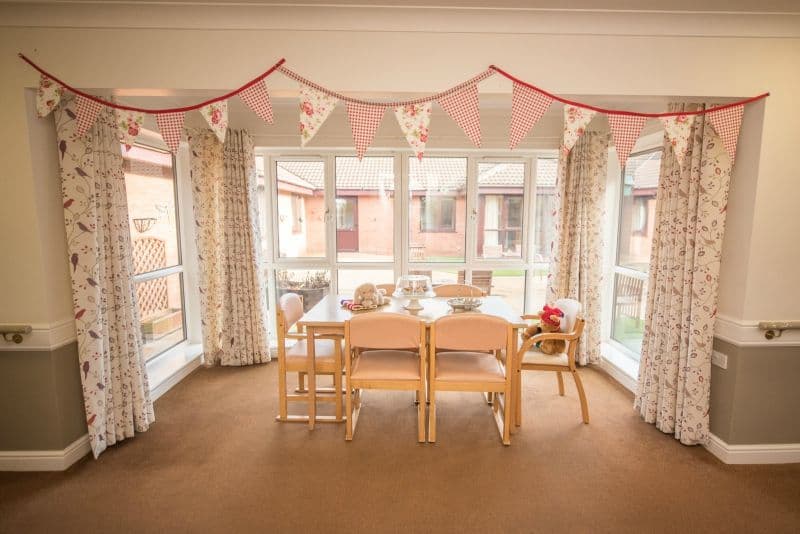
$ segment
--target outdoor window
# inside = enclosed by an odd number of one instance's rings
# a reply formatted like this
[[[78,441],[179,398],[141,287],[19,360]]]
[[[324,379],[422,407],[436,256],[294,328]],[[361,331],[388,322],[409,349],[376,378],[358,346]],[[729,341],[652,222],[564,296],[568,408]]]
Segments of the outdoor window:
[[[133,145],[129,151],[121,147],[125,176],[134,273],[141,326],[144,357],[151,359],[186,339],[184,312],[183,279],[178,220],[177,188],[172,155],[168,152],[141,145]]]
[[[620,343],[636,355],[640,354],[643,335],[650,255],[654,228],[655,212],[662,148],[634,154],[630,157],[622,173],[622,183],[619,214],[616,262],[614,268],[614,285],[611,338]]]
[[[301,161],[279,160],[274,162],[276,177],[274,188],[275,203],[274,208],[277,220],[278,256],[286,258],[307,258],[324,257],[326,253],[325,228],[326,224],[325,189],[325,167],[323,161]]]
[[[420,199],[420,232],[455,232],[455,207],[456,201],[455,197],[423,196]]]
[[[523,212],[525,164],[521,162],[501,162],[499,163],[480,163],[478,167],[478,217],[477,240],[478,256],[484,258],[522,258],[523,224]]]

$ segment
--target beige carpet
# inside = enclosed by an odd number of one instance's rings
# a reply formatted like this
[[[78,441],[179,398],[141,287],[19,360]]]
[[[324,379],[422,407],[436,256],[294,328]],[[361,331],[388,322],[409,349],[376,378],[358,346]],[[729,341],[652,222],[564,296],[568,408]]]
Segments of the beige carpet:
[[[559,398],[552,374],[526,374],[524,424],[509,448],[501,445],[491,415],[477,394],[441,394],[437,445],[415,443],[415,414],[409,393],[367,393],[354,442],[345,443],[343,426],[327,424],[310,433],[304,425],[275,423],[276,364],[255,367],[199,370],[156,402],[157,423],[149,431],[108,450],[98,461],[86,458],[64,473],[0,473],[0,532],[473,532],[800,532],[800,466],[725,466],[700,447],[686,447],[641,421],[631,408],[632,396],[600,372],[583,371],[593,423],[583,426],[573,383],[567,380],[567,397]]]

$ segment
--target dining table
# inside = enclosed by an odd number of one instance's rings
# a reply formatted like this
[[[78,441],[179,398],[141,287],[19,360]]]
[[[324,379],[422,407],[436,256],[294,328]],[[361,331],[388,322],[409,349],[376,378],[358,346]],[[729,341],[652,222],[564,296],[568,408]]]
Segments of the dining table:
[[[423,309],[413,312],[405,309],[404,305],[408,303],[408,298],[400,297],[388,297],[388,303],[371,310],[352,311],[342,305],[342,300],[351,299],[352,295],[330,295],[325,296],[302,316],[296,325],[303,330],[307,337],[307,373],[309,401],[308,406],[308,416],[309,428],[313,428],[317,420],[316,407],[316,379],[314,362],[315,358],[314,339],[321,335],[339,335],[343,337],[345,322],[357,315],[368,313],[397,313],[415,316],[424,321],[428,329],[438,318],[455,313],[481,313],[502,318],[510,323],[514,332],[513,350],[515,354],[519,345],[519,332],[529,326],[521,317],[520,311],[515,310],[502,296],[488,296],[480,297],[481,305],[470,312],[455,311],[448,303],[451,297],[432,297],[418,299]],[[515,399],[504,399],[504,409],[512,409],[511,421],[515,420],[513,412],[516,405]],[[512,390],[512,396],[520,395],[517,385]],[[520,382],[516,376],[512,382],[516,385]],[[518,368],[510,371],[518,373]]]

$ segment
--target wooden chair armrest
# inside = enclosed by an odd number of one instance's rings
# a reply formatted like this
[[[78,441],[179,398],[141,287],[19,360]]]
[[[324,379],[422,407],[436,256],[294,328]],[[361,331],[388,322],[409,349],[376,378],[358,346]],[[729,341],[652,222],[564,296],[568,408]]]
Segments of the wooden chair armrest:
[[[524,314],[520,316],[522,319],[526,320],[541,319],[540,314]]]
[[[308,338],[306,334],[293,333],[289,332],[291,333],[286,333],[284,337],[288,339],[297,339],[299,340]]]
[[[537,343],[541,341],[548,340],[557,340],[572,341],[579,337],[572,333],[554,333],[542,333],[532,336],[530,339],[533,343]]]

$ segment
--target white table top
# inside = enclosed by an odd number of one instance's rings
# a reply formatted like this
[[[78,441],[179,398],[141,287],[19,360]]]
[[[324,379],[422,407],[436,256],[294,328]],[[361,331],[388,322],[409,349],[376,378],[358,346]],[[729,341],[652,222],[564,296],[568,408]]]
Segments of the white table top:
[[[392,312],[418,316],[428,324],[433,323],[437,318],[450,314],[463,312],[454,312],[447,303],[448,297],[423,298],[418,300],[424,309],[413,315],[402,307],[409,299],[390,297],[391,302],[374,310],[358,311],[354,312],[342,307],[339,302],[343,299],[350,299],[352,295],[343,295],[337,296],[327,295],[298,321],[298,325],[316,327],[343,327],[345,321],[356,315],[368,313],[379,313]],[[514,328],[525,328],[527,325],[518,312],[514,310],[503,297],[495,296],[480,297],[484,303],[475,312],[501,317],[511,323]]]

